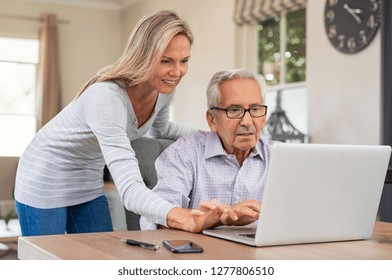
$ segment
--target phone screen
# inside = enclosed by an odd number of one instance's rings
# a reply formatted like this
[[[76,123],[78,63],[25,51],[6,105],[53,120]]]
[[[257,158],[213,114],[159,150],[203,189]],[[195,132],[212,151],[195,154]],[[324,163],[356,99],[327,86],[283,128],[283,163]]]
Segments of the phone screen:
[[[189,240],[165,240],[162,245],[171,251],[177,253],[198,253],[203,252],[203,248],[198,245],[195,243]]]

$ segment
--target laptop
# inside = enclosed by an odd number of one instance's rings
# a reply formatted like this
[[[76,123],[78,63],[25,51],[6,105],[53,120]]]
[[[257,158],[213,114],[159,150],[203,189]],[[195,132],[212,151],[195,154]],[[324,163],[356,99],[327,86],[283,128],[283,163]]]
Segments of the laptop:
[[[290,144],[280,143],[273,146],[270,159],[259,218],[257,225],[245,226],[222,226],[202,231],[207,235],[259,247],[267,246],[325,242],[368,239],[371,237],[376,219],[391,152],[391,146],[345,145],[319,144]]]

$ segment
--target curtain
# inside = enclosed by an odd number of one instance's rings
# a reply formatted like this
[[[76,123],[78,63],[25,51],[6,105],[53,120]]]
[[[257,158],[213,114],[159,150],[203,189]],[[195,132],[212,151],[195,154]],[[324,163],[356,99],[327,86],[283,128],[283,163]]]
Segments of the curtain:
[[[250,24],[250,25],[270,19],[278,15],[282,12],[290,12],[302,9],[306,7],[307,0],[236,0],[235,5],[234,16],[234,20],[236,24],[240,26],[246,24]]]
[[[50,14],[45,14],[42,18],[42,23],[39,32],[39,39],[40,43],[39,54],[39,61],[37,69],[37,113],[37,129],[41,128],[61,110],[61,91],[59,59],[58,38],[58,21],[56,15]]]

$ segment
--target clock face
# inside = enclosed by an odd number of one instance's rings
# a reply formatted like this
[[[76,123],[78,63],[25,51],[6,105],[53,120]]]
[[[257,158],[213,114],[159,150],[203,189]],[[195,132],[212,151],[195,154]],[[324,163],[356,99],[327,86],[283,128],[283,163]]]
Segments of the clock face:
[[[341,52],[349,54],[353,54],[362,50],[367,46],[368,46],[374,37],[381,23],[381,0],[327,0],[325,8],[324,20],[327,36],[334,47]]]

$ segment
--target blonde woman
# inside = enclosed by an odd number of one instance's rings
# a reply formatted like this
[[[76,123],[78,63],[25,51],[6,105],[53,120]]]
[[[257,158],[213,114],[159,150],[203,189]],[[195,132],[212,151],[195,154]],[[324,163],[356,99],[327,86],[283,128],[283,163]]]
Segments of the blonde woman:
[[[80,91],[75,99],[37,133],[21,157],[17,171],[15,195],[17,210],[23,236],[89,232],[112,231],[112,225],[107,201],[104,194],[103,170],[106,163],[113,178],[124,205],[127,209],[143,215],[153,222],[165,226],[171,226],[190,231],[200,231],[204,225],[187,210],[176,208],[145,187],[130,141],[149,133],[152,137],[177,139],[191,130],[169,121],[169,105],[176,87],[187,72],[193,36],[186,22],[170,11],[160,11],[148,15],[141,19],[132,32],[127,48],[123,54],[114,64],[99,71]]]

